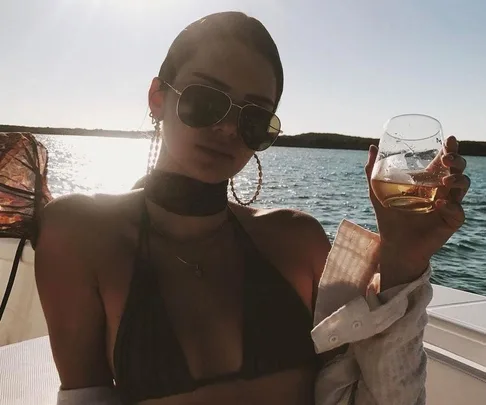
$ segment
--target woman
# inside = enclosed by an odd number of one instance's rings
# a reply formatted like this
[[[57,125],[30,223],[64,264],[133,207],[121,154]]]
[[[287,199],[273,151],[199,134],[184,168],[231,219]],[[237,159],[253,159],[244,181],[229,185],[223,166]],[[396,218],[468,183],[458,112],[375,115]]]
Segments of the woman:
[[[219,13],[194,22],[176,38],[149,91],[149,104],[156,134],[144,188],[122,195],[66,196],[46,206],[36,254],[36,273],[38,288],[48,324],[52,350],[62,383],[58,403],[203,404],[313,404],[315,376],[325,360],[335,357],[321,370],[330,370],[347,360],[348,349],[337,341],[318,359],[311,335],[313,310],[321,276],[331,247],[324,231],[316,219],[294,210],[264,210],[227,202],[227,181],[238,173],[256,153],[272,145],[281,128],[275,113],[283,88],[283,73],[276,45],[261,23],[240,13]],[[466,162],[457,154],[457,142],[449,138],[445,163],[458,172],[445,180],[447,186],[453,179],[458,190],[431,215],[414,218],[381,208],[372,194],[381,236],[376,252],[381,268],[381,288],[392,292],[394,287],[421,278],[432,254],[442,246],[464,220],[459,201],[468,186],[468,179],[461,174]],[[330,401],[344,387],[330,384],[318,401]],[[367,168],[368,178],[377,152],[372,147]],[[318,306],[320,314],[331,308],[337,301]],[[163,146],[157,159],[157,145],[163,136]],[[262,172],[257,158],[259,176],[258,195]],[[316,334],[316,347],[322,347]]]

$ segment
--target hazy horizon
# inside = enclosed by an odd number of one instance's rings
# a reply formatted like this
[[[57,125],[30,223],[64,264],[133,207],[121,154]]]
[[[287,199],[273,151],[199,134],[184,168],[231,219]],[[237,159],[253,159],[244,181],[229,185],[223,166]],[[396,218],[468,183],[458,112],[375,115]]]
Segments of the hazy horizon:
[[[383,123],[392,116],[412,112],[432,115],[441,121],[446,135],[454,134],[461,140],[486,141],[486,78],[486,24],[486,4],[479,0],[458,1],[448,0],[410,1],[403,4],[381,0],[362,2],[358,0],[307,1],[275,0],[208,0],[201,2],[194,0],[23,0],[3,0],[0,4],[0,54],[2,59],[0,66],[0,124],[116,130],[150,130],[150,120],[146,115],[148,85],[157,72],[173,39],[187,25],[196,19],[215,11],[238,10],[260,19],[272,34],[279,48],[285,72],[285,88],[278,114],[282,118],[284,134],[319,132],[376,138],[380,137]]]

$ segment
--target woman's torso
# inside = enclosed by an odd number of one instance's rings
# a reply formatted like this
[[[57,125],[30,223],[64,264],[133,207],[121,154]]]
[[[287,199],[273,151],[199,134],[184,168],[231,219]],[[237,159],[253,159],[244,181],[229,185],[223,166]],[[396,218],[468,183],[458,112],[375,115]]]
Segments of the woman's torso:
[[[240,371],[245,362],[243,320],[245,309],[244,298],[245,253],[241,247],[241,235],[235,232],[234,225],[226,226],[218,237],[217,248],[209,247],[204,254],[207,267],[203,278],[196,276],[190,269],[181,264],[161,237],[151,232],[147,241],[150,248],[150,258],[145,248],[140,250],[141,193],[132,193],[113,204],[108,200],[114,197],[98,197],[106,200],[107,218],[102,234],[103,257],[99,257],[97,269],[100,292],[106,315],[106,347],[107,357],[112,373],[116,377],[115,356],[115,346],[130,292],[132,280],[136,273],[145,270],[149,264],[158,281],[151,294],[157,294],[166,317],[160,322],[167,322],[182,352],[189,374],[195,382],[216,376],[214,383],[201,385],[195,389],[157,399],[141,401],[145,404],[175,405],[196,404],[250,404],[277,403],[287,405],[312,403],[315,371],[311,362],[291,369],[285,367],[257,378],[224,378]],[[263,256],[295,290],[310,314],[312,303],[312,278],[303,258],[293,251],[283,231],[272,225],[280,223],[267,215],[255,215],[256,211],[233,207],[235,215],[256,248]],[[165,347],[153,346],[157,351]],[[124,344],[125,349],[131,345]]]

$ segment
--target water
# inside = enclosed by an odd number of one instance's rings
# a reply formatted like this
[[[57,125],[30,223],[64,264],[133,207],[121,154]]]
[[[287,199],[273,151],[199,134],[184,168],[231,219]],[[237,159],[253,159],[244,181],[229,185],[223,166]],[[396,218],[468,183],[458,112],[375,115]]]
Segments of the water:
[[[262,207],[284,207],[300,209],[315,216],[324,227],[330,239],[334,239],[340,221],[345,218],[374,231],[376,230],[373,210],[367,196],[367,186],[363,168],[368,154],[363,151],[329,150],[274,147],[260,154],[264,173],[264,183],[258,205]],[[118,193],[127,191],[145,173],[149,142],[145,139],[136,139],[38,135],[38,139],[49,149],[49,173],[48,178],[50,189],[55,197],[71,193]],[[485,252],[486,206],[486,157],[468,157],[467,173],[472,179],[472,186],[464,203],[467,219],[465,224],[433,259],[435,271],[433,278],[434,283],[486,295],[486,267],[480,252]],[[255,163],[251,161],[235,181],[242,197],[251,197],[256,184],[257,172]]]

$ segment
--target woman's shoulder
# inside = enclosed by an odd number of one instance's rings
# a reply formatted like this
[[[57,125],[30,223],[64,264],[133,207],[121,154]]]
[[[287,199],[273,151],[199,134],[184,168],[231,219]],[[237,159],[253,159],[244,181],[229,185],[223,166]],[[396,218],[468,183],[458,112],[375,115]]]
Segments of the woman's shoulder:
[[[83,223],[89,222],[94,220],[97,221],[122,214],[128,214],[133,211],[142,200],[143,196],[140,190],[136,190],[128,193],[115,195],[103,194],[86,195],[84,194],[72,194],[56,198],[47,204],[42,210],[41,217],[41,222],[57,222],[60,220],[64,223],[69,223],[79,221]]]
[[[245,207],[234,204],[229,206],[238,218],[247,223],[260,228],[261,226],[265,230],[276,232],[287,231],[293,231],[299,234],[302,232],[309,233],[307,232],[320,234],[325,233],[321,225],[317,219],[308,213],[296,209],[282,208],[275,208],[269,209],[261,208]]]
[[[325,231],[319,221],[311,215],[300,210],[284,208],[265,209],[246,207],[231,205],[231,209],[245,228],[252,236],[262,240],[271,240],[274,248],[282,252],[286,252],[301,259],[305,258],[309,259],[313,262],[312,266],[322,270],[324,264],[331,246]]]
[[[84,245],[90,245],[95,242],[99,242],[104,236],[112,235],[115,231],[123,232],[124,227],[128,227],[138,223],[141,202],[143,197],[141,191],[134,191],[129,193],[116,195],[99,194],[91,195],[75,194],[59,197],[48,203],[41,212],[39,226],[40,230],[39,239],[47,238],[58,244],[64,240],[83,242]]]

